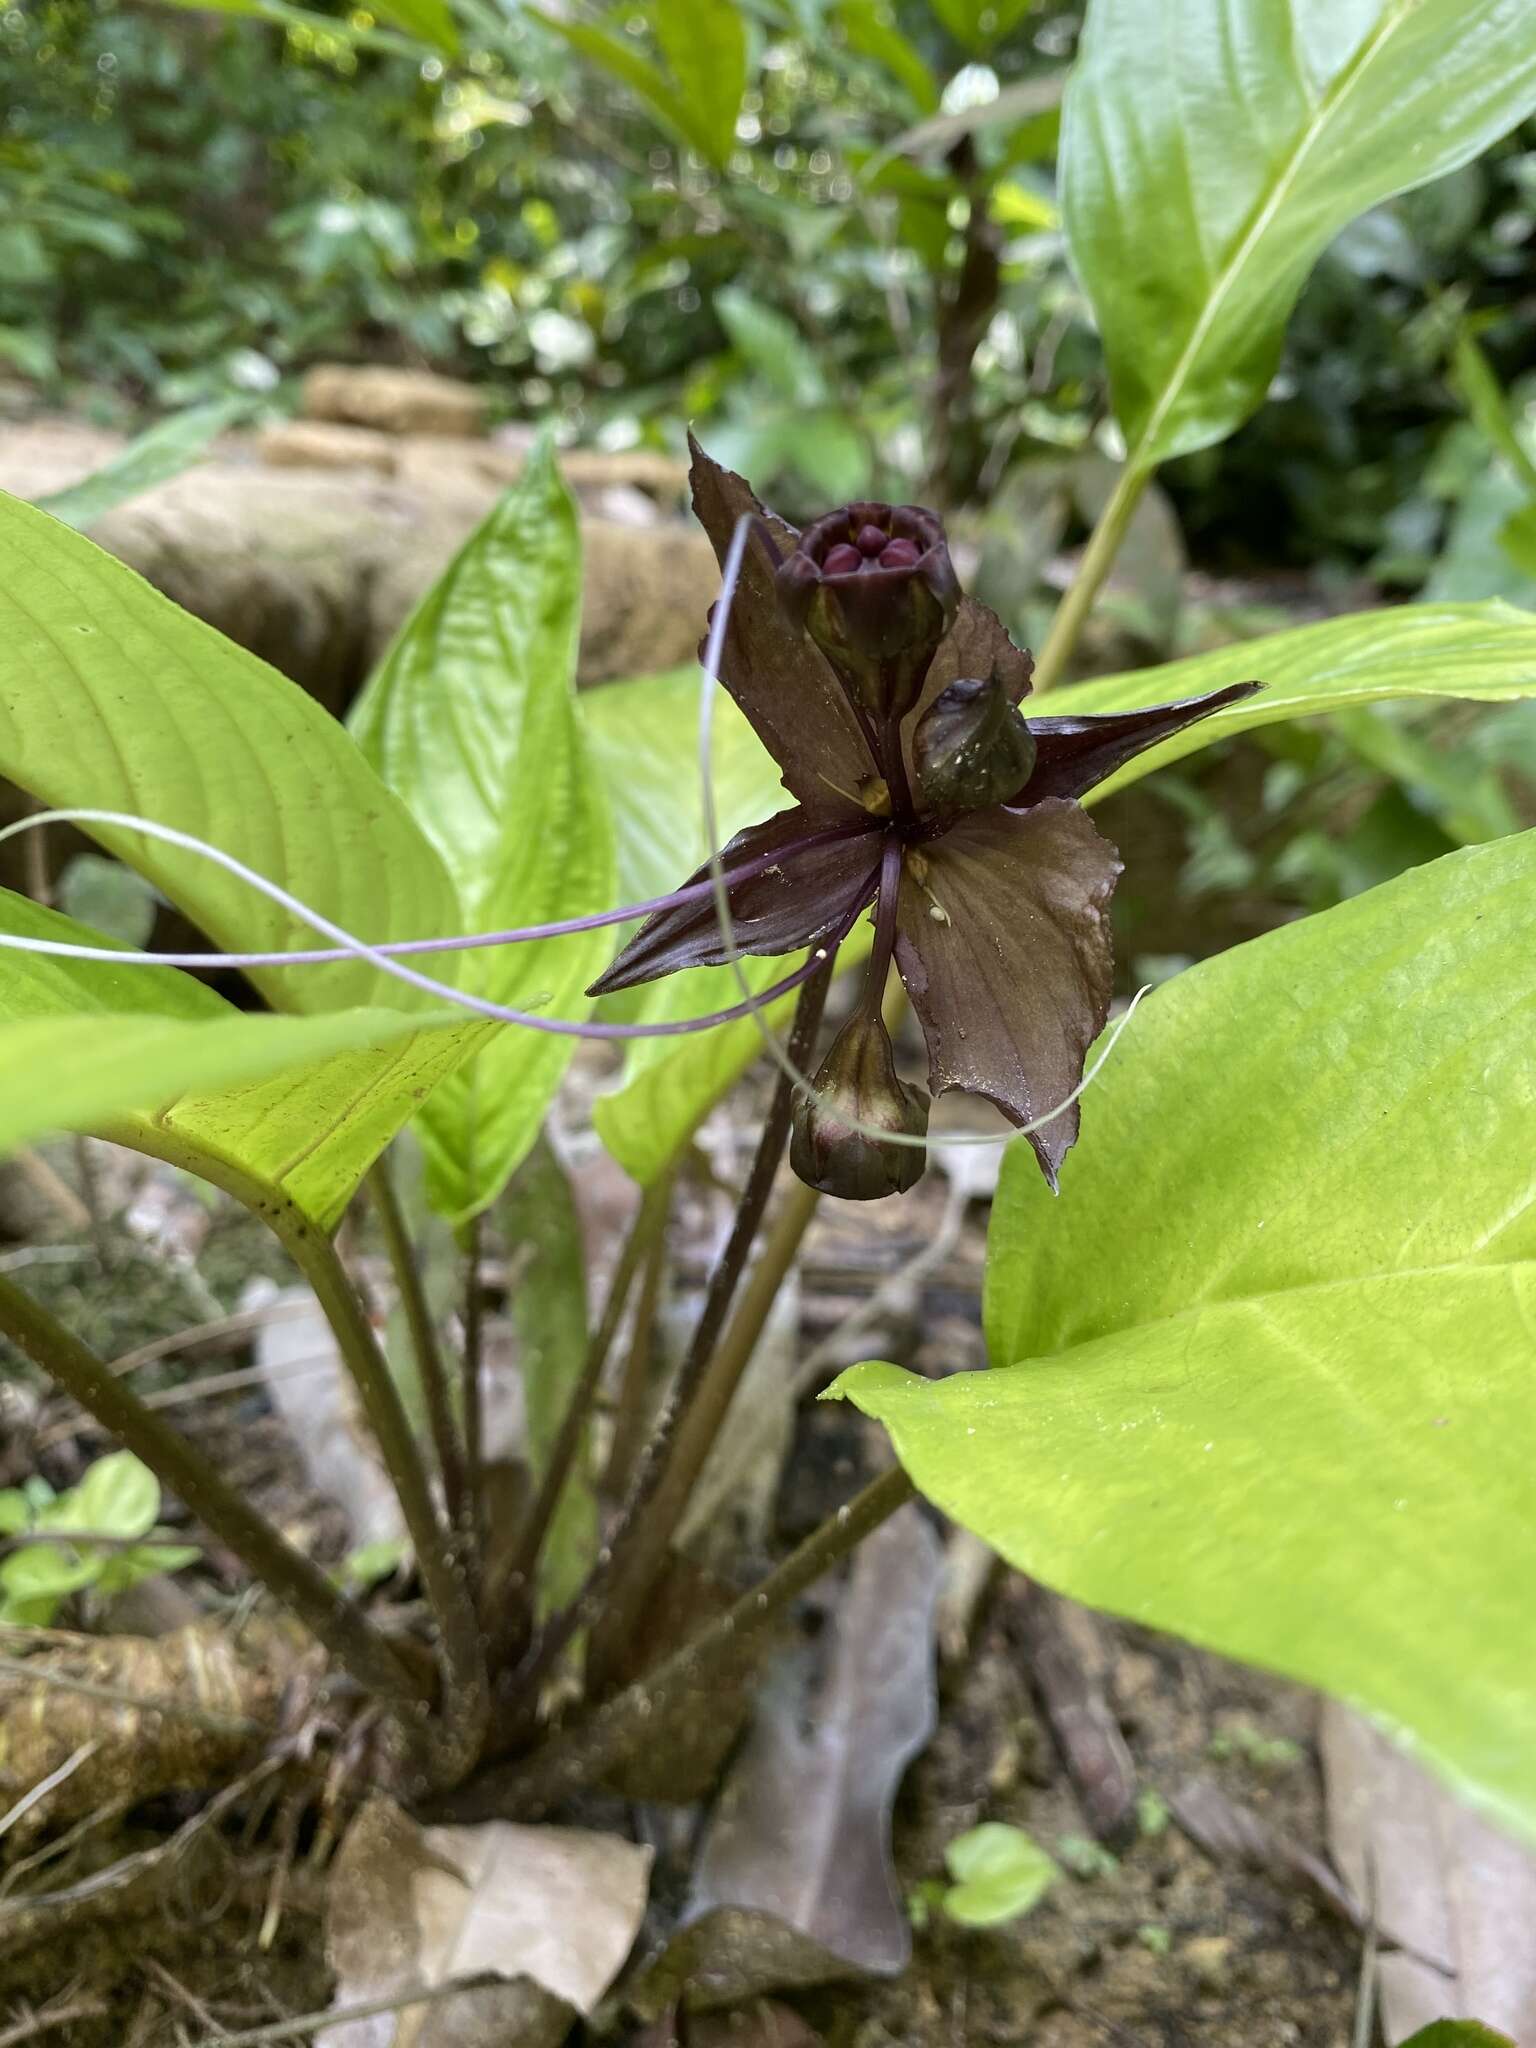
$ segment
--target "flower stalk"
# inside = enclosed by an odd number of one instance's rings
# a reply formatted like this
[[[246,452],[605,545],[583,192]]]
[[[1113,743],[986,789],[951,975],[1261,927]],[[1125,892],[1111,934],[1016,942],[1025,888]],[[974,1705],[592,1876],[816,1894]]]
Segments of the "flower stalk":
[[[425,1399],[450,1526],[462,1532],[465,1526],[466,1470],[463,1446],[450,1396],[447,1367],[421,1277],[420,1268],[394,1182],[388,1154],[384,1154],[369,1172],[368,1185],[386,1244],[386,1250],[408,1326]]]
[[[1108,577],[1152,473],[1150,469],[1123,466],[1112,492],[1096,521],[1076,573],[1056,609],[1034,668],[1033,694],[1041,694],[1059,684],[1100,591]]]
[[[719,1340],[765,1214],[789,1134],[794,1084],[781,1072],[725,1246],[712,1274],[697,1324],[673,1388],[640,1459],[629,1494],[601,1559],[573,1604],[550,1624],[517,1680],[522,1697],[534,1696],[572,1636],[602,1620],[602,1640],[592,1642],[588,1663],[588,1686],[601,1689],[611,1659],[635,1627],[687,1500],[667,1476],[676,1431],[693,1400]],[[801,994],[788,1044],[789,1064],[803,1068],[811,1057],[835,963],[835,953],[816,962]]]
[[[435,1730],[438,1769],[449,1782],[469,1769],[478,1755],[489,1723],[490,1696],[479,1624],[466,1565],[437,1512],[420,1449],[373,1328],[329,1237],[293,1209],[276,1222],[278,1233],[327,1317],[343,1361],[352,1376],[399,1502],[431,1608],[440,1630],[444,1685],[442,1725]]]
[[[482,1820],[491,1816],[534,1821],[622,1765],[645,1743],[655,1741],[664,1716],[691,1693],[709,1693],[733,1672],[748,1671],[774,1639],[777,1622],[797,1598],[916,1494],[903,1468],[893,1466],[810,1534],[779,1566],[683,1648],[524,1759],[484,1772],[463,1795],[438,1802],[444,1817]]]

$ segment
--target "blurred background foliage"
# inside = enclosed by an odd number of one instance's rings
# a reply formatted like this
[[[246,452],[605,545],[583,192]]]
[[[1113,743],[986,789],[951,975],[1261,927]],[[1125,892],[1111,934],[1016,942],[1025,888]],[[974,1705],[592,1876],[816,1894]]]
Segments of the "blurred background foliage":
[[[562,442],[679,451],[688,421],[792,517],[851,496],[919,497],[955,513],[973,586],[1034,644],[1120,456],[1096,333],[1066,259],[1054,184],[1060,89],[1081,28],[1081,0],[544,0],[380,0],[372,11],[241,0],[204,12],[100,0],[18,0],[0,19],[0,369],[55,405],[123,426],[234,394],[290,410],[301,371],[321,359],[422,364],[484,384],[500,421],[553,421]],[[1536,598],[1536,123],[1474,163],[1355,222],[1318,264],[1295,315],[1269,403],[1224,444],[1168,465],[1140,510],[1085,658],[1099,667],[1188,649],[1384,596]],[[1536,776],[1536,740],[1519,708],[1428,744],[1412,718],[1371,716],[1353,730],[1253,742],[1243,798],[1168,774],[1148,796],[1181,834],[1180,895],[1255,902],[1254,923],[1334,899],[1467,838],[1509,829]],[[1160,919],[1151,914],[1140,941],[1154,959]]]

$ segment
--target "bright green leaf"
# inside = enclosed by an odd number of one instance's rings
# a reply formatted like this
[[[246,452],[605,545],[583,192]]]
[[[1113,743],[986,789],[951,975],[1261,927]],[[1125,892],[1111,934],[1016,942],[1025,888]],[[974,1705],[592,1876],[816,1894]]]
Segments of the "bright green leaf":
[[[1449,2019],[1436,2022],[1417,2032],[1402,2044],[1402,2048],[1516,2048],[1516,2044],[1507,2037],[1475,2021]]]
[[[577,512],[546,443],[531,453],[521,477],[471,536],[401,630],[353,711],[358,744],[432,839],[456,882],[465,930],[551,922],[612,907],[613,867],[606,793],[591,763],[572,695],[580,620],[581,562]],[[429,1098],[421,1125],[432,1201],[457,1221],[492,1202],[531,1145],[577,1040],[519,1029],[501,1033]],[[584,990],[612,954],[612,931],[488,949],[463,974],[465,985],[495,1001],[564,1018],[584,1015]]]
[[[47,804],[130,811],[207,838],[347,928],[378,940],[458,931],[457,895],[437,853],[335,722],[298,687],[165,599],[93,544],[32,507],[0,495],[0,552],[8,565],[0,586],[0,771]],[[357,1021],[314,1034],[271,1035],[250,1076],[348,1047],[328,1096],[295,1098],[285,1082],[246,1094],[220,1117],[229,1158],[254,1171],[250,1149],[312,1214],[334,1214],[372,1158],[437,1083],[491,1028],[465,1018],[458,1033],[434,1033],[417,1044]],[[95,827],[95,837],[142,873],[221,946],[242,952],[313,945],[311,931],[211,861],[118,828]],[[251,977],[278,1007],[320,1011],[382,1001],[401,1011],[420,1010],[430,999],[363,964],[253,971]],[[40,1127],[77,1120],[78,1108]],[[453,961],[439,971],[450,982],[459,970]]]
[[[48,804],[125,810],[204,836],[350,929],[375,940],[450,933],[457,928],[454,889],[431,846],[334,720],[293,683],[166,599],[112,557],[35,508],[0,493],[0,772]],[[97,827],[92,835],[146,875],[219,945],[231,950],[273,950],[316,943],[312,932],[210,861],[115,828]],[[364,964],[252,972],[277,1007],[316,1010],[381,999],[401,1009],[422,1008],[429,999]]]
[[[1208,744],[1264,725],[1392,699],[1454,698],[1501,702],[1536,695],[1536,617],[1499,601],[1477,604],[1412,605],[1345,615],[1149,669],[1092,680],[1070,691],[1072,713],[1121,711],[1197,694],[1248,678],[1263,679],[1266,689],[1147,751],[1093,792],[1090,802]],[[1055,710],[1053,699],[1041,703],[1042,714]]]
[[[39,508],[75,528],[87,528],[115,507],[182,473],[199,459],[212,441],[250,412],[249,400],[223,399],[196,406],[162,420],[127,444],[107,463],[83,480],[36,502]]]
[[[154,1526],[160,1511],[160,1485],[154,1474],[134,1454],[124,1451],[105,1455],[90,1466],[77,1486],[49,1512],[62,1525],[125,1539],[145,1535]]]
[[[380,1539],[353,1549],[343,1561],[342,1576],[350,1585],[360,1588],[369,1588],[394,1575],[400,1569],[407,1548],[399,1539]]]
[[[199,1101],[211,1091],[232,1091],[228,1123],[238,1140],[247,1089],[259,1098],[271,1092],[249,1087],[281,1076],[280,1087],[303,1084],[318,1061],[412,1041],[413,1031],[425,1037],[436,1019],[360,1008],[301,1019],[231,1013],[207,1022],[147,1013],[38,1017],[0,1024],[0,1154],[60,1129],[89,1129],[187,1164],[210,1179],[220,1179],[222,1162],[236,1181],[251,1175],[238,1143],[230,1162],[180,1131],[182,1119],[195,1130],[222,1123],[220,1104]],[[300,1119],[293,1141],[320,1139],[311,1119]]]
[[[312,1021],[324,1030],[297,1030],[287,1038],[235,1033],[226,1043],[246,1048],[223,1078],[159,1067],[147,1092],[119,1091],[115,1067],[98,1076],[71,1071],[80,1044],[111,1045],[119,1027],[165,1019],[189,1025],[258,1025],[190,975],[168,968],[115,966],[8,951],[0,956],[0,1023],[66,1024],[54,1057],[44,1032],[38,1064],[18,1090],[15,1106],[29,1119],[26,1133],[7,1142],[59,1128],[84,1128],[177,1163],[223,1185],[261,1183],[287,1196],[325,1227],[334,1223],[366,1167],[397,1129],[406,1106],[413,1106],[460,1058],[464,1045],[486,1040],[497,1027],[475,1022],[410,1034],[404,1017],[389,1016],[382,1035],[358,1011]],[[0,890],[0,932],[88,945],[106,944],[99,933]],[[74,1028],[93,1019],[99,1028],[95,1040]]]
[[[198,1561],[202,1554],[196,1546],[155,1543],[101,1555],[95,1585],[97,1595],[104,1597],[117,1595],[148,1579],[176,1572]]]
[[[1536,1075],[1531,1066],[1530,908],[1536,886],[1536,833],[1451,854],[1339,907],[1205,961],[1155,991],[1085,1101],[1083,1138],[1054,1201],[1018,1150],[1005,1161],[991,1224],[985,1317],[989,1349],[999,1368],[932,1383],[877,1364],[856,1368],[838,1387],[885,1423],[919,1487],[1023,1570],[1071,1596],[1330,1691],[1373,1715],[1507,1821],[1536,1835],[1536,1700],[1527,1609],[1536,1566],[1536,1415],[1528,1394],[1536,1299]]]
[[[696,132],[706,143],[705,153],[716,165],[723,165],[733,152],[737,118],[746,86],[748,54],[745,21],[734,0],[650,0],[648,11],[661,53]]]
[[[1052,1858],[1022,1828],[994,1822],[980,1824],[951,1841],[945,1851],[945,1863],[955,1883],[944,1895],[942,1903],[947,1917],[963,1926],[995,1927],[1030,1912],[1061,1874]]]
[[[100,1571],[100,1553],[40,1543],[30,1544],[0,1561],[0,1622],[21,1626],[44,1627],[51,1625],[62,1600],[96,1582]]]
[[[1464,165],[1536,108],[1536,40],[1525,8],[1508,0],[1091,0],[1065,110],[1061,166],[1068,241],[1105,339],[1114,405],[1137,469],[1221,440],[1260,404],[1278,364],[1286,321],[1311,265],[1341,228],[1383,200]]]
[[[991,196],[990,209],[992,217],[1001,227],[1028,232],[1054,231],[1059,225],[1059,213],[1055,201],[1016,180],[1003,180],[995,187]]]

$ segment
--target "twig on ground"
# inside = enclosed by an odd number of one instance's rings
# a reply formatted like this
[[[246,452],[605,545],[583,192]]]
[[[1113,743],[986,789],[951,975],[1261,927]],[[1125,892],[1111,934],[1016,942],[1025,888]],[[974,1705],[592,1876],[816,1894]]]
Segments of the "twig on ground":
[[[0,1902],[19,1886],[22,1880],[46,1864],[59,1862],[86,1837],[100,1828],[112,1825],[138,1801],[132,1792],[97,1808],[83,1817],[64,1833],[46,1842],[31,1854],[8,1866],[0,1880]]]
[[[275,1301],[264,1306],[234,1312],[141,1344],[110,1362],[107,1369],[114,1375],[123,1375],[179,1351],[206,1344],[211,1347],[257,1333],[272,1322],[300,1317],[312,1312],[312,1303],[306,1299],[289,1302]]]
[[[61,1784],[65,1782],[97,1752],[101,1746],[99,1741],[91,1741],[82,1745],[55,1770],[29,1789],[0,1819],[0,1838],[14,1825]]]
[[[70,1999],[31,2015],[24,2016],[0,2032],[0,2048],[17,2048],[59,2027],[81,2021],[104,2018],[109,2008],[100,1999]]]
[[[203,2001],[199,2000],[191,1990],[180,1982],[164,1965],[152,1957],[146,1957],[140,1960],[140,1968],[179,2003],[187,2008],[202,2026],[221,2032],[218,2021]]]
[[[1084,1816],[1094,1836],[1112,1846],[1122,1846],[1135,1833],[1136,1778],[1132,1757],[1105,1694],[1110,1660],[1097,1617],[1033,1583],[1024,1594],[1023,1621],[1030,1678],[1038,1694]]]
[[[317,2032],[443,2000],[467,1991],[486,1988],[509,1981],[494,1971],[483,1971],[447,1980],[438,1986],[422,1987],[389,1997],[287,2018],[235,2034],[220,2033],[199,2044],[196,2048],[264,2048],[268,2045],[308,2039]]]

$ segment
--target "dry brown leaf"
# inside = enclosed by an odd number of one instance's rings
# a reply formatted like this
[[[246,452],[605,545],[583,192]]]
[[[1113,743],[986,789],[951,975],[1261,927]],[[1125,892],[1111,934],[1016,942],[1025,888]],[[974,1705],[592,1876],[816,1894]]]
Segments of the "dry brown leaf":
[[[1273,1826],[1251,1808],[1231,1799],[1211,1777],[1197,1776],[1186,1781],[1170,1799],[1171,1810],[1181,1829],[1216,1862],[1229,1862],[1283,1879],[1298,1881],[1313,1891],[1327,1908],[1362,1933],[1368,1924],[1368,1916],[1356,1897],[1323,1860]]]
[[[338,2009],[492,1969],[506,1980],[403,2012],[331,2026],[319,2038],[323,2048],[541,2048],[558,2048],[578,2016],[590,2013],[623,1966],[645,1910],[651,1852],[617,1837],[580,1830],[489,1822],[477,1826],[421,1828],[390,1800],[375,1795],[350,1826],[332,1871],[327,1950],[339,1981],[333,2004]]]
[[[1381,2009],[1388,2048],[1436,2020],[1448,2017],[1477,2019],[1523,2043],[1536,2041],[1536,1857],[1481,1819],[1363,1718],[1331,1701],[1324,1708],[1321,1747],[1327,1787],[1330,1848],[1359,1898],[1372,1903],[1381,1929],[1414,1953],[1384,1953],[1378,1964]]]
[[[909,1506],[868,1538],[817,1645],[784,1657],[768,1676],[751,1736],[722,1793],[703,1846],[685,1925],[631,1991],[632,2003],[648,2018],[682,1997],[691,2006],[735,2004],[761,1993],[863,1974],[895,1975],[909,1959],[911,1935],[889,1854],[891,1810],[905,1767],[929,1739],[935,1722],[934,1619],[942,1563],[940,1542],[920,1510]]]

